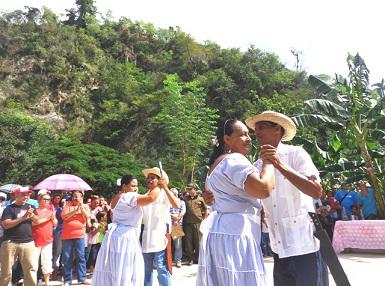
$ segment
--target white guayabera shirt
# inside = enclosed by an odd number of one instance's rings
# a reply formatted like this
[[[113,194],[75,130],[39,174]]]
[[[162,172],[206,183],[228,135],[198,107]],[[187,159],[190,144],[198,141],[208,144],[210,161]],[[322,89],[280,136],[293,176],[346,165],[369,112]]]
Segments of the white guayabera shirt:
[[[319,250],[319,240],[313,236],[314,226],[308,212],[314,212],[313,198],[302,192],[291,183],[277,170],[275,170],[275,186],[270,197],[262,200],[268,223],[272,250],[281,258],[306,254],[315,252]],[[284,143],[280,143],[277,147],[278,156],[283,163],[306,177],[315,176],[320,182],[319,173],[308,153],[302,147],[282,144]],[[262,161],[258,160],[255,165],[260,171],[262,167]]]
[[[147,253],[158,252],[166,249],[167,243],[167,239],[166,235],[167,229],[167,224],[171,226],[171,220],[169,212],[171,205],[165,191],[161,190],[159,195],[155,202],[152,203],[143,207],[143,219],[144,227],[142,237],[142,252]]]

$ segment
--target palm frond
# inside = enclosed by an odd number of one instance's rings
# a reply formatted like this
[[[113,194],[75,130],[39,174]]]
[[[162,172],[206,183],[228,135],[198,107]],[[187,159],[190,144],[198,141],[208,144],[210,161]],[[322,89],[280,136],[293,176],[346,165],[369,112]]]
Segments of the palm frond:
[[[328,84],[324,81],[318,77],[313,75],[310,75],[308,81],[310,85],[314,88],[319,95],[323,95],[327,96],[331,95],[332,96],[337,96],[337,92],[332,88],[331,88],[329,84]]]
[[[291,117],[297,126],[302,127],[311,127],[316,128],[321,124],[326,124],[332,129],[336,130],[340,129],[344,127],[344,124],[326,115],[314,114],[302,114]]]
[[[337,118],[342,117],[340,118],[346,119],[350,117],[350,114],[340,105],[331,101],[323,99],[313,99],[305,101],[305,105],[313,112],[329,116],[330,117]]]
[[[369,76],[370,72],[366,65],[364,60],[362,59],[358,53],[354,56],[353,56],[349,54],[347,60],[349,68],[349,74],[352,84],[355,85],[361,89],[361,93],[367,90],[369,86]]]
[[[383,79],[382,78],[381,82],[377,83],[373,85],[375,91],[379,94],[381,99],[385,99],[385,80]]]
[[[368,126],[371,128],[375,129],[384,130],[385,130],[385,117],[383,116],[379,116],[374,118],[373,119]]]

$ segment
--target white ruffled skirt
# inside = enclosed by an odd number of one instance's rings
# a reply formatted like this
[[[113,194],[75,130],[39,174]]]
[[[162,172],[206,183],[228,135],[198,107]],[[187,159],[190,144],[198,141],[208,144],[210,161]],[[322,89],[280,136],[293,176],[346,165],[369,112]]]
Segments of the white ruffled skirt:
[[[251,215],[236,213],[219,213],[213,212],[201,225],[202,239],[200,245],[199,262],[196,285],[199,286],[215,286],[224,285],[229,286],[233,285],[240,286],[262,286],[266,285],[265,270],[260,245],[260,218],[256,215]]]
[[[139,240],[139,234],[140,230],[131,226],[112,224],[105,236],[100,250],[97,259],[93,275],[92,285],[97,286],[119,286],[123,285],[128,286],[144,286],[144,262],[141,248]]]

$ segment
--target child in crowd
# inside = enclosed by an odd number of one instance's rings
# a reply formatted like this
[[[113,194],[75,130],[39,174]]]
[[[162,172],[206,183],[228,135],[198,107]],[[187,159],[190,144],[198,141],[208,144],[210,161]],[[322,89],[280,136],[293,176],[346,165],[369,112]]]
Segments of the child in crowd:
[[[99,249],[104,237],[104,236],[107,230],[107,212],[101,211],[96,216],[97,219],[99,224],[98,229],[98,239]]]
[[[95,265],[98,253],[106,231],[107,229],[107,213],[103,211],[101,211],[96,214],[96,219],[91,219],[91,223],[90,234],[88,240],[88,245],[90,253],[89,256],[87,263],[87,268],[92,272]]]
[[[87,268],[92,274],[94,268],[97,256],[98,248],[98,238],[99,234],[98,227],[99,229],[99,224],[96,219],[92,218],[90,224],[91,222],[91,225],[89,229],[88,238],[88,243],[87,247],[88,247],[89,254],[87,262]]]
[[[352,206],[351,207],[351,211],[352,213],[351,220],[362,220],[362,216],[358,206],[354,205]]]

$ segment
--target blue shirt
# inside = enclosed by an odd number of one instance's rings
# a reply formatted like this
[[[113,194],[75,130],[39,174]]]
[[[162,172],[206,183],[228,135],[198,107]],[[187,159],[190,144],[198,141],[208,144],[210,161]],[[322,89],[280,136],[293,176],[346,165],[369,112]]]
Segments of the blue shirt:
[[[363,212],[364,218],[367,218],[370,214],[377,215],[377,210],[376,205],[375,196],[373,188],[369,187],[371,188],[368,188],[368,195],[366,196],[361,193],[358,194],[358,197],[362,206],[362,210]]]
[[[349,219],[351,219],[352,212],[351,209],[352,206],[360,203],[360,200],[357,193],[353,191],[348,190],[348,191],[341,189],[335,195],[335,199],[340,202],[343,199],[341,206],[345,209],[345,212]],[[345,196],[346,194],[346,198]]]
[[[55,215],[57,219],[58,223],[55,229],[54,230],[54,235],[57,234],[61,234],[62,232],[63,224],[63,220],[61,216],[62,211],[62,207],[60,207],[56,210],[56,214]]]

